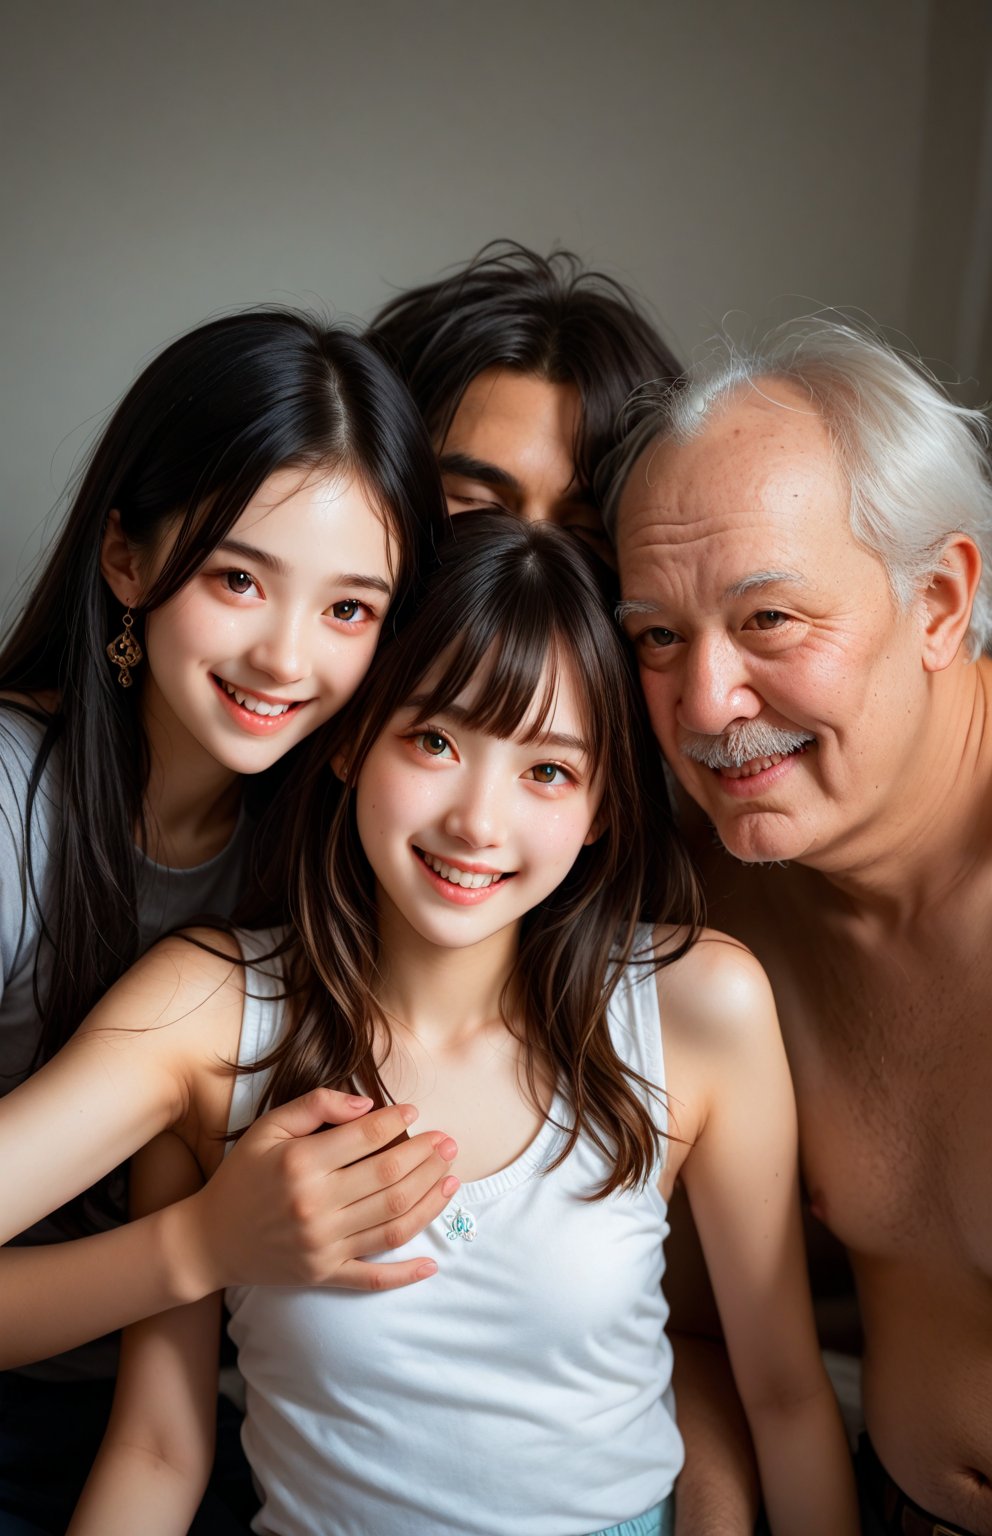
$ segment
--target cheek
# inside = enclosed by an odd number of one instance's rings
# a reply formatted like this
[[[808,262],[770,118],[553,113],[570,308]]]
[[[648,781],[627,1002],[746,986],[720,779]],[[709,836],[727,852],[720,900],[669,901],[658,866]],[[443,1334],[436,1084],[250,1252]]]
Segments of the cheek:
[[[165,656],[171,659],[193,655],[208,654],[217,649],[218,641],[226,651],[225,641],[229,641],[235,630],[233,616],[217,609],[217,605],[205,603],[194,592],[183,592],[166,604],[147,615],[145,633],[150,658]]]
[[[367,852],[386,844],[397,835],[405,836],[417,821],[419,808],[422,802],[422,787],[417,784],[415,776],[403,770],[403,765],[390,761],[377,761],[374,756],[367,759],[361,771],[356,793],[356,821],[361,841]]]
[[[563,877],[575,861],[582,849],[593,822],[595,809],[584,796],[581,803],[563,803],[551,809],[543,806],[529,820],[527,836],[532,858],[536,867]]]
[[[674,681],[663,674],[640,667],[639,672],[641,687],[647,707],[652,731],[662,748],[673,741],[676,727],[675,712],[676,691]]]
[[[343,637],[328,644],[321,667],[322,690],[330,713],[336,712],[350,699],[365,676],[373,658],[378,638],[378,632],[353,638]]]

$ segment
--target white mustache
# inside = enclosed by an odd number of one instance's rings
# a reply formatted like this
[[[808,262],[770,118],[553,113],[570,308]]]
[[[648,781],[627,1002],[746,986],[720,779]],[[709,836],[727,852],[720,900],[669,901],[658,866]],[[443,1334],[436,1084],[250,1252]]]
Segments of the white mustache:
[[[718,736],[695,734],[687,735],[680,745],[680,754],[711,769],[743,767],[749,761],[778,754],[785,756],[816,739],[811,733],[780,728],[756,720],[745,722]]]

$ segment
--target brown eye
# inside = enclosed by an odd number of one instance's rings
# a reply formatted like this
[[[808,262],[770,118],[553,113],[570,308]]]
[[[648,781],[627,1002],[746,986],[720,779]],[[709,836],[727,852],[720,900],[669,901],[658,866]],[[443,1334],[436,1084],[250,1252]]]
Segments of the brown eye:
[[[542,784],[556,787],[569,781],[569,774],[558,764],[549,762],[535,765],[529,770],[532,777],[535,781]]]
[[[448,746],[446,738],[438,732],[423,732],[418,738],[423,750],[430,755],[441,756]]]
[[[334,604],[331,610],[335,618],[347,622],[352,621],[359,616],[363,605],[357,599],[348,599]]]
[[[248,573],[239,571],[231,571],[226,573],[224,579],[229,591],[237,595],[243,595],[251,589],[254,584],[252,578]]]
[[[655,648],[667,648],[673,645],[677,638],[676,634],[668,629],[661,627],[652,627],[638,636],[639,643]]]
[[[778,610],[768,610],[754,614],[754,622],[759,629],[766,630],[777,628],[787,621],[787,615]]]

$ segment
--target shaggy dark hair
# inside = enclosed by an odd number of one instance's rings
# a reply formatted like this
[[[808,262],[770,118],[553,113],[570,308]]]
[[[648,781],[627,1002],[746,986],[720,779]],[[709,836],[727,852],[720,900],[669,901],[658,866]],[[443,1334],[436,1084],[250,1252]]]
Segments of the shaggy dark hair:
[[[478,375],[495,366],[577,387],[582,407],[573,459],[584,484],[591,487],[600,462],[617,441],[617,419],[630,392],[650,381],[671,384],[683,370],[651,322],[620,283],[597,271],[585,269],[576,254],[561,249],[545,257],[511,241],[496,241],[486,246],[465,266],[446,277],[402,293],[385,305],[370,324],[369,339],[398,371],[409,388],[436,445],[442,444],[465,390]]]

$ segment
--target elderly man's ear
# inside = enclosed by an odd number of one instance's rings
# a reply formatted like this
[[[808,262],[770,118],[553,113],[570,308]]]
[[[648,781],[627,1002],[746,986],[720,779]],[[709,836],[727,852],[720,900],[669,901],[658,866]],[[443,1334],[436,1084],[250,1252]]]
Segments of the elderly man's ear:
[[[937,672],[949,666],[959,652],[967,631],[982,569],[981,555],[975,543],[964,534],[957,534],[946,545],[941,556],[940,567],[922,597],[922,610],[924,619],[922,658],[926,671]]]

